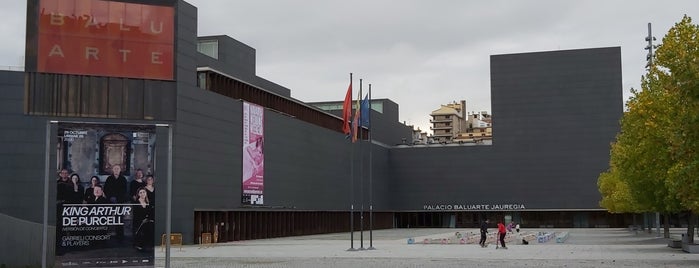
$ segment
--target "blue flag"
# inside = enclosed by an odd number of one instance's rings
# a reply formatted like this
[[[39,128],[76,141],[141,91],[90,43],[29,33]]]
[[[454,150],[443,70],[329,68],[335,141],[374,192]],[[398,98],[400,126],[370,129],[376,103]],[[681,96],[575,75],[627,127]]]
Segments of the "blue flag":
[[[367,94],[361,103],[360,114],[361,114],[360,119],[361,117],[361,126],[369,128],[370,124],[370,110],[369,103],[368,94]]]

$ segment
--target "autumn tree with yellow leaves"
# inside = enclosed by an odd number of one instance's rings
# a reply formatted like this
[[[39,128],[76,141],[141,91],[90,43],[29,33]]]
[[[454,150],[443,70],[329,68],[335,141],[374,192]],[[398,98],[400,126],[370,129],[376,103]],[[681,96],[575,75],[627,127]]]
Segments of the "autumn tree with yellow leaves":
[[[685,15],[680,22],[676,23],[668,32],[657,49],[653,62],[643,77],[640,91],[632,91],[632,96],[626,103],[627,109],[621,120],[621,130],[612,146],[609,169],[601,174],[598,180],[598,186],[602,195],[601,206],[612,212],[661,212],[665,214],[683,212],[688,213],[689,222],[687,232],[691,243],[693,243],[695,212],[699,211],[699,26],[692,23],[691,18]],[[668,225],[665,224],[665,235],[668,236]]]

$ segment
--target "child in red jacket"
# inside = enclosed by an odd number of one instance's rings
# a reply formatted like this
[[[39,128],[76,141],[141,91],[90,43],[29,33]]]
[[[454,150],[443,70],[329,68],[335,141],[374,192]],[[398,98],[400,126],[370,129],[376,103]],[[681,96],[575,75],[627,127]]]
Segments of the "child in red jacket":
[[[505,246],[505,241],[504,239],[507,232],[505,225],[501,222],[500,221],[497,225],[498,227],[498,231],[499,239],[503,249],[507,249],[506,244]]]

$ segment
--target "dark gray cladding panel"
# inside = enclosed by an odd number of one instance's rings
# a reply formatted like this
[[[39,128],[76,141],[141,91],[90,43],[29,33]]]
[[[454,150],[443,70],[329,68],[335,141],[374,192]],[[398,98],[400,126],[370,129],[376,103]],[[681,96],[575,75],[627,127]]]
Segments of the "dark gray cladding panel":
[[[323,128],[267,110],[265,114],[266,119],[265,166],[265,202],[271,206],[294,208],[304,210],[347,210],[353,202],[358,209],[364,199],[364,204],[368,206],[369,196],[369,180],[376,182],[371,190],[378,194],[371,196],[378,207],[388,208],[390,190],[385,185],[389,180],[387,174],[388,164],[385,160],[388,155],[388,149],[375,145],[371,146],[366,142],[351,143],[343,134]],[[373,162],[373,175],[369,174],[370,149]]]
[[[255,76],[256,66],[256,54],[255,49],[245,44],[230,37],[218,35],[216,36],[205,36],[197,38],[200,41],[218,41],[218,58],[215,59],[201,53],[198,56],[198,66],[203,67],[210,67],[247,83],[254,84],[258,78]]]
[[[438,149],[395,149],[391,151],[391,164],[396,192],[395,209],[404,210],[420,209],[427,204],[524,204],[527,209],[596,209],[601,198],[597,188],[597,178],[608,166],[610,145],[619,129],[618,122],[621,117],[623,107],[622,98],[620,48],[607,48],[501,55],[491,56],[491,74],[494,140],[492,146],[472,147],[453,147]]]
[[[176,37],[176,42],[175,46],[176,50],[176,62],[177,66],[176,71],[176,79],[178,82],[178,86],[186,85],[187,86],[196,86],[196,61],[198,52],[196,51],[197,37],[197,8],[181,0],[178,3],[176,19],[177,20]]]
[[[292,208],[304,210],[343,210],[349,207],[353,191],[357,204],[363,198],[368,204],[369,194],[369,147],[367,142],[351,144],[343,134],[310,124],[265,108],[264,117],[265,152],[264,205],[260,208]],[[190,200],[173,200],[177,207],[191,209],[235,209],[241,207],[242,127],[242,101],[229,99],[208,91],[192,88],[180,91],[178,118],[175,146],[175,171],[177,184],[182,186],[175,189],[174,195],[191,198]],[[376,182],[374,192],[381,193],[371,197],[383,208],[388,208],[390,190],[388,186],[388,149],[374,145],[372,151],[374,173],[371,180]],[[351,181],[350,160],[353,155],[356,160],[354,186]]]
[[[216,59],[202,53],[197,53],[196,59],[198,67],[208,67],[229,76],[233,77],[251,85],[282,96],[291,97],[290,89],[284,87],[266,79],[256,76],[256,53],[255,49],[243,43],[228,36],[219,35],[217,36],[205,36],[197,38],[200,41],[218,41],[218,58]]]
[[[360,153],[359,143],[355,143],[356,179],[353,187],[350,174],[350,159],[353,155],[350,143],[343,134],[310,124],[265,108],[264,113],[264,162],[264,205],[258,209],[278,209],[291,208],[301,210],[346,210],[350,204],[353,191],[357,205],[362,197],[368,202],[369,195],[368,158],[368,145],[364,143]],[[173,207],[178,208],[174,215],[184,217],[182,221],[173,221],[173,229],[182,230],[186,237],[193,228],[190,213],[195,210],[228,210],[241,208],[242,132],[242,101],[230,99],[212,92],[195,88],[181,87],[178,93],[178,119],[175,133]],[[377,159],[372,180],[376,181],[377,191],[382,191],[381,195],[373,196],[377,205],[387,209],[390,196],[386,184],[388,178],[387,149],[375,146],[373,157]],[[364,159],[364,182],[360,178],[359,159]]]
[[[276,113],[269,111],[265,113],[266,118],[265,145],[265,203],[272,206],[278,207],[302,209],[335,210],[347,207],[351,196],[348,190],[350,183],[350,144],[342,134],[322,128]]]
[[[43,218],[43,191],[45,182],[43,165],[44,161],[46,122],[44,118],[28,116],[24,115],[23,109],[24,89],[24,72],[0,71],[0,88],[2,92],[0,96],[0,121],[3,125],[0,135],[0,166],[6,173],[3,179],[3,187],[0,187],[0,194],[3,198],[0,204],[0,214],[4,214],[24,220],[40,223]],[[48,200],[55,200],[55,191],[53,194]],[[54,179],[53,173],[49,176]]]

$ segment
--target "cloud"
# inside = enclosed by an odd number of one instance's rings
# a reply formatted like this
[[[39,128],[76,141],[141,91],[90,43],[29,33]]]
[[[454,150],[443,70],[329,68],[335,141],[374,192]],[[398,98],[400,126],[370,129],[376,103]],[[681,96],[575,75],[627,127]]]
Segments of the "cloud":
[[[347,86],[349,73],[353,72],[357,86],[361,77],[366,85],[372,83],[373,98],[388,98],[399,104],[401,120],[429,131],[429,113],[444,104],[465,99],[469,111],[490,110],[490,55],[599,47],[621,46],[624,96],[628,98],[630,87],[640,88],[640,78],[644,71],[647,22],[653,23],[653,33],[659,39],[685,14],[699,20],[699,5],[690,0],[659,2],[655,1],[589,0],[568,1],[546,0],[529,1],[393,0],[305,0],[246,1],[234,0],[193,0],[187,1],[198,8],[198,35],[228,35],[256,49],[257,75],[291,89],[292,97],[305,101],[342,100]],[[7,1],[0,12],[4,22],[0,30],[8,42],[0,43],[0,66],[17,65],[23,62],[26,4],[22,1]]]
[[[0,70],[14,70],[24,65],[24,61],[26,18],[26,2],[22,1],[7,1],[2,4],[3,7],[0,10],[0,17],[3,19],[3,23],[0,23],[0,33],[2,33],[4,41],[0,43]]]

